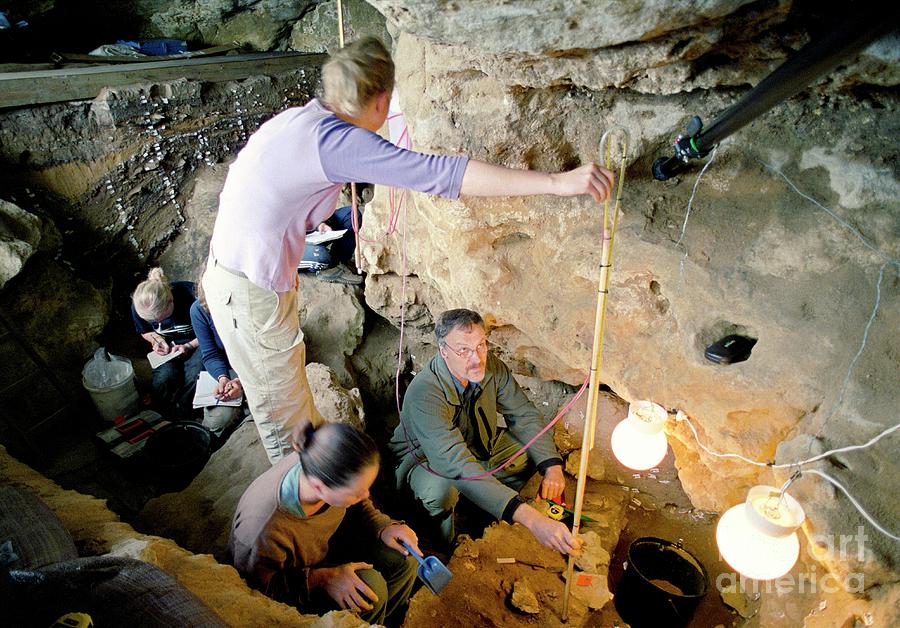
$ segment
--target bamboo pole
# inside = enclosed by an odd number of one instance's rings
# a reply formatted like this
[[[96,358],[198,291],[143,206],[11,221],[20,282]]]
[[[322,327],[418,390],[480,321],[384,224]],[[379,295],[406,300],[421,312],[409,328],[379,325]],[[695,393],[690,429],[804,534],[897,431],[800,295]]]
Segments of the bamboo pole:
[[[343,15],[342,0],[336,0],[338,31],[339,47],[343,48],[345,44],[344,41],[344,30]]]
[[[602,222],[600,274],[598,285],[598,300],[595,317],[594,336],[588,396],[577,480],[573,518],[572,535],[577,538],[580,526],[589,456],[594,444],[604,332],[613,244],[618,221],[619,208],[622,194],[628,146],[628,135],[623,129],[611,129],[602,136],[600,143],[600,158],[606,153],[606,167],[612,169],[612,136],[618,134],[622,145],[619,179],[616,189],[615,203],[611,214],[608,197],[604,203]],[[562,620],[567,622],[575,558],[569,555],[566,574]]]

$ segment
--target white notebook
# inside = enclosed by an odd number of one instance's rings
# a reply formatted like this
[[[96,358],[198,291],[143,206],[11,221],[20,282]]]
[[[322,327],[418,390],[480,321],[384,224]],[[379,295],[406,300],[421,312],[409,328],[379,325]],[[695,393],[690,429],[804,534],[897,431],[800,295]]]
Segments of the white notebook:
[[[179,352],[171,351],[167,354],[163,355],[159,354],[154,351],[150,351],[147,355],[148,360],[152,368],[156,368],[161,365],[183,354]]]
[[[202,371],[198,377],[193,402],[193,408],[201,408],[213,406],[226,406],[237,407],[241,405],[243,399],[242,395],[232,400],[218,400],[215,396],[215,391],[218,384],[207,371]]]
[[[311,244],[322,244],[329,241],[336,240],[343,236],[348,231],[345,229],[343,230],[333,230],[322,233],[322,232],[315,231],[306,235],[305,242]]]

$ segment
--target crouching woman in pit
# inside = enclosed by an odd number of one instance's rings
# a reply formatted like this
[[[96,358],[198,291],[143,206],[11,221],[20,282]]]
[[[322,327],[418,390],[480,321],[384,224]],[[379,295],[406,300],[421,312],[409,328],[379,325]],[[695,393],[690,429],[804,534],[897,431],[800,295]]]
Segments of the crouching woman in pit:
[[[297,606],[304,612],[321,613],[340,608],[358,612],[363,620],[375,624],[400,625],[416,575],[416,562],[401,545],[402,540],[418,551],[417,537],[409,527],[380,513],[369,499],[369,490],[379,470],[379,453],[371,438],[350,425],[326,423],[317,428],[301,423],[292,432],[294,451],[256,479],[241,496],[233,522],[228,548],[234,565],[251,586],[279,601]]]

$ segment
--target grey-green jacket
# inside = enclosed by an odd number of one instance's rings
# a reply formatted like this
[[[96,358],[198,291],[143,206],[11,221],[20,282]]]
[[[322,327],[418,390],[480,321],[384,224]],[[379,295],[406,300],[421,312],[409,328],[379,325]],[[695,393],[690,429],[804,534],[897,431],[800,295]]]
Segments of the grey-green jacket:
[[[416,462],[413,453],[435,472],[450,478],[472,477],[488,471],[485,464],[503,428],[497,426],[497,413],[502,414],[512,436],[524,445],[546,425],[542,415],[526,396],[505,364],[492,354],[488,354],[484,379],[476,386],[474,401],[467,410],[443,358],[438,353],[425,368],[415,376],[404,396],[400,423],[396,429],[389,445],[399,462],[396,476],[401,489]],[[520,500],[516,492],[491,476],[480,480],[454,482],[455,487],[471,501],[496,517],[510,519]],[[528,449],[528,456],[542,473],[549,466],[563,463],[552,440],[552,431],[547,431]]]

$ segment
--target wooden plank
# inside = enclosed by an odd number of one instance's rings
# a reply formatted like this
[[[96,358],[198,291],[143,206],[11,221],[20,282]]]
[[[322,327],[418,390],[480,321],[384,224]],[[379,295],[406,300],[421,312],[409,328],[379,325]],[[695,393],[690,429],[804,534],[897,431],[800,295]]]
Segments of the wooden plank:
[[[103,88],[149,82],[158,82],[183,78],[193,80],[217,82],[241,79],[256,75],[279,74],[302,68],[319,67],[327,57],[322,54],[294,53],[253,53],[240,55],[195,58],[183,60],[159,61],[121,65],[74,68],[5,73],[0,73],[0,108],[89,99],[95,98]]]

